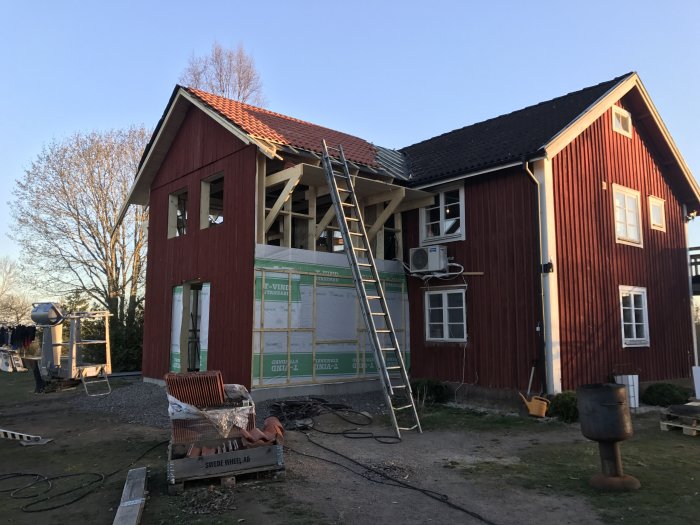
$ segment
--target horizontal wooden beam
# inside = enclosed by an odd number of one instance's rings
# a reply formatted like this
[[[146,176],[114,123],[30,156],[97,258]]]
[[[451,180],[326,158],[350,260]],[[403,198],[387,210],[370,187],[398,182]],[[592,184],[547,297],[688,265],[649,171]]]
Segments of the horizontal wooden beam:
[[[289,180],[294,177],[300,177],[303,171],[303,164],[299,164],[294,166],[280,171],[265,177],[265,187],[271,187]]]
[[[433,205],[435,201],[435,196],[431,196],[402,202],[400,206],[397,208],[396,212],[399,213],[429,206]]]

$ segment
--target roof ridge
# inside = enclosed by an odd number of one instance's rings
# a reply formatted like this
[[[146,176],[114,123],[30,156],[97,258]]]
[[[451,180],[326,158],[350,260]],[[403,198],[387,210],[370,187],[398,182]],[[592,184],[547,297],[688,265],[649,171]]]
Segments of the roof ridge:
[[[466,125],[423,140],[403,147],[398,150],[401,151],[433,140],[442,137],[458,132],[471,127],[486,123],[535,108],[560,100],[573,95],[583,93],[587,91],[596,89],[605,84],[611,83],[614,85],[636,73],[632,71],[625,74],[606,81],[577,90],[543,101],[505,113]]]
[[[251,110],[255,112],[260,112],[272,116],[278,117],[286,120],[327,130],[360,139],[370,144],[373,144],[371,142],[356,135],[324,126],[287,115],[249,104],[225,97],[196,88],[181,86],[188,91],[194,94],[200,98],[202,98],[199,93],[205,94],[207,96],[215,97],[226,103],[233,103],[238,105],[245,109]]]

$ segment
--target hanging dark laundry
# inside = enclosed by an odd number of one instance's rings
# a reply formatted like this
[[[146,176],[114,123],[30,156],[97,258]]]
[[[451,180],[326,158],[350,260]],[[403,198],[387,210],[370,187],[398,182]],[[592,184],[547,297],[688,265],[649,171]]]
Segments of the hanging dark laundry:
[[[36,327],[32,325],[20,325],[7,325],[0,327],[0,346],[7,345],[15,349],[22,348],[27,348],[34,340],[36,336]]]

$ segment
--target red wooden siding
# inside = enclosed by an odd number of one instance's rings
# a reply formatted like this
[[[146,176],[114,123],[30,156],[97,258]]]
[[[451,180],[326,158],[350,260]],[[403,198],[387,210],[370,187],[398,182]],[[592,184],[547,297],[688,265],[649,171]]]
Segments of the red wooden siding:
[[[424,296],[423,281],[409,277],[409,293],[411,337],[411,373],[413,377],[429,377],[449,381],[473,383],[481,387],[526,389],[532,361],[542,356],[542,347],[536,328],[541,319],[540,277],[538,269],[537,201],[535,184],[520,169],[513,169],[465,180],[465,210],[466,240],[447,243],[449,256],[464,266],[465,271],[484,272],[482,276],[465,276],[467,284],[467,324],[469,339],[466,349],[463,343],[427,343],[424,334]],[[406,249],[419,246],[418,211],[406,213]],[[463,284],[462,278],[447,282],[432,279],[430,285]],[[539,391],[539,370],[533,388]]]
[[[161,379],[169,369],[172,299],[173,288],[187,281],[197,280],[211,283],[208,358],[207,369],[221,371],[225,382],[234,382],[250,386],[251,369],[255,202],[256,147],[245,145],[200,111],[191,108],[151,187],[143,363],[143,376]],[[200,180],[219,173],[224,174],[224,223],[204,230],[199,230]],[[168,205],[169,194],[183,188],[188,190],[188,217],[187,232],[184,236],[167,239]]]
[[[631,139],[612,131],[610,109],[553,159],[561,339],[562,387],[569,390],[583,383],[605,381],[613,371],[639,372],[641,381],[688,377],[692,344],[684,226],[681,207],[653,158],[653,154],[635,130]],[[650,348],[622,348],[622,341],[618,285],[647,287]],[[615,243],[612,183],[640,191],[643,248]],[[665,199],[666,233],[650,229],[648,195]]]

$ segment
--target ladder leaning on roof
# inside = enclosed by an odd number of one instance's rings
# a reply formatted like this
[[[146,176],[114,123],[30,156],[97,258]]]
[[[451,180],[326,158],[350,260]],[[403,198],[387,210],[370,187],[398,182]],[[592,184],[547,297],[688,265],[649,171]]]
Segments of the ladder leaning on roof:
[[[399,343],[390,315],[387,301],[372,252],[352,180],[342,146],[335,148],[329,147],[324,140],[322,144],[323,148],[323,165],[331,196],[359,300],[360,307],[374,352],[375,361],[379,372],[387,405],[397,437],[400,437],[400,430],[415,430],[422,431]],[[408,426],[400,426],[396,416],[401,417],[402,421],[409,420]],[[336,152],[338,161],[330,155],[329,150]],[[357,251],[364,258],[360,262]]]

